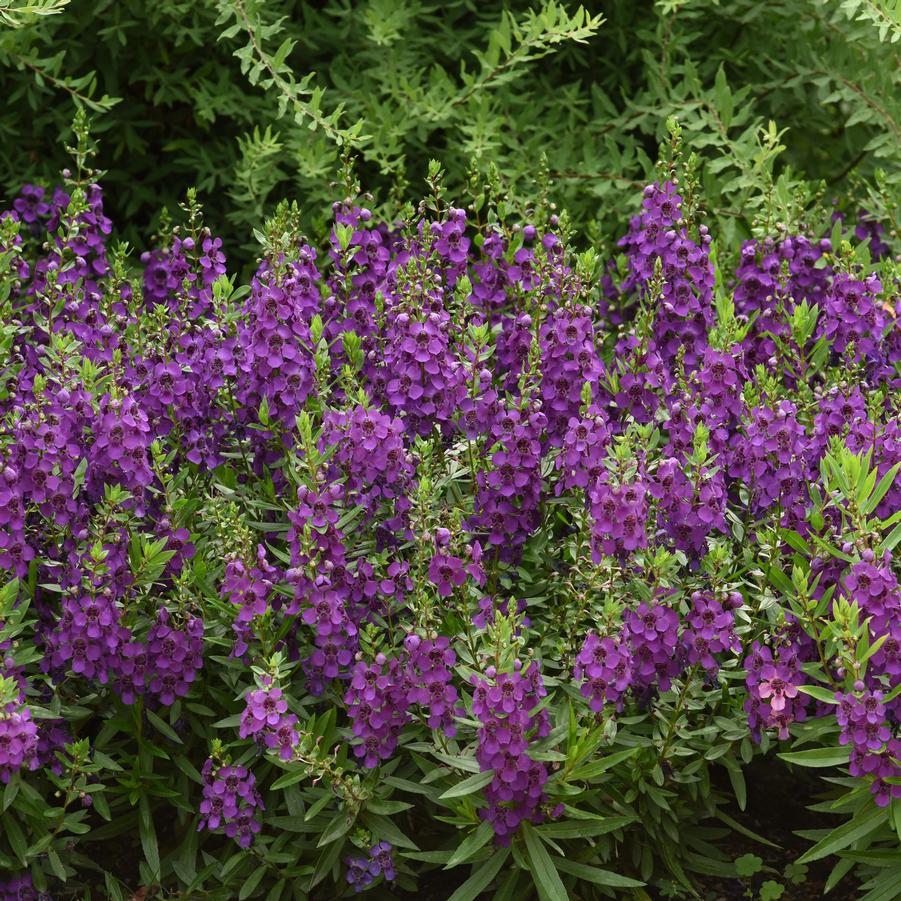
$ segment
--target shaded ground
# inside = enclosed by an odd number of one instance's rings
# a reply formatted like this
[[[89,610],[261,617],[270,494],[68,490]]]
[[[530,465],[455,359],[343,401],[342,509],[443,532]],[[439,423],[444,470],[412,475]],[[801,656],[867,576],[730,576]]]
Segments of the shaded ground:
[[[765,865],[783,873],[787,864],[795,863],[811,844],[793,833],[798,829],[833,828],[842,822],[839,818],[809,811],[807,805],[815,802],[816,796],[824,791],[824,783],[814,775],[800,768],[790,769],[785,765],[766,758],[758,758],[744,770],[749,792],[747,810],[742,812],[737,809],[728,812],[741,824],[779,845],[779,849],[771,848],[734,833],[721,847],[735,859],[745,854],[753,854],[763,859]],[[809,864],[805,882],[792,884],[768,871],[746,881],[708,879],[704,884],[706,890],[705,901],[737,901],[747,899],[746,889],[750,884],[756,889],[766,878],[782,881],[786,888],[781,901],[805,901],[822,898],[825,882],[837,859],[833,857]],[[854,901],[858,896],[852,880],[848,879],[827,895],[829,901]]]
[[[748,793],[748,806],[745,812],[734,809],[728,812],[741,824],[777,844],[779,848],[770,848],[736,832],[717,844],[731,859],[747,854],[757,855],[771,869],[745,881],[694,877],[704,901],[757,901],[759,884],[768,879],[775,879],[809,847],[809,843],[793,833],[798,830],[835,827],[840,821],[837,817],[812,813],[806,808],[825,787],[816,775],[802,769],[791,771],[782,763],[758,757],[745,771]],[[370,894],[373,899],[396,899],[400,901],[446,901],[470,873],[468,866],[450,871],[435,870],[422,876],[418,892],[408,892],[383,886]],[[98,856],[112,859],[100,864],[115,869],[126,884],[135,885],[138,861],[143,857],[135,829],[98,843]],[[835,857],[809,865],[804,883],[794,884],[786,882],[781,901],[811,901],[822,898],[825,881],[835,862]],[[828,901],[852,901],[859,896],[850,882],[835,889],[827,897]],[[533,901],[524,883],[514,901]],[[673,897],[648,890],[654,901],[673,901]],[[169,837],[160,829],[161,846],[165,846]],[[494,891],[482,894],[482,899],[492,899]],[[134,896],[134,901],[144,901],[140,892]],[[314,896],[323,901],[328,895],[328,889],[325,894]],[[752,895],[745,894],[750,886],[754,890]],[[728,790],[727,780],[721,788]]]

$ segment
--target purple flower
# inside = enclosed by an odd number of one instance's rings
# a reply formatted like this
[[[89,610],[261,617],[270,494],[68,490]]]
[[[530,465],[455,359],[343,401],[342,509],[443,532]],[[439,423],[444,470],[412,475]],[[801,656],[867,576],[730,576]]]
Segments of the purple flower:
[[[203,779],[203,794],[199,809],[201,815],[197,830],[222,831],[229,837],[236,839],[242,848],[249,848],[256,834],[260,832],[261,826],[255,818],[256,812],[265,808],[257,789],[254,776],[245,767],[218,764],[213,758],[208,758],[201,771]]]
[[[271,686],[262,689],[250,690],[245,699],[245,708],[242,714],[238,734],[243,738],[252,737],[265,748],[277,751],[281,759],[286,761],[292,759],[294,747],[298,744],[300,737],[296,729],[297,715],[288,712],[288,703],[280,688],[276,686]]]
[[[358,893],[363,891],[367,888],[381,875],[388,881],[394,881],[396,876],[392,844],[381,840],[369,850],[368,857],[355,856],[346,858],[345,863],[347,867],[346,877],[347,881]]]
[[[0,782],[6,784],[15,773],[24,768],[32,770],[38,768],[38,726],[32,719],[30,709],[24,705],[11,704],[4,710],[0,708]]]
[[[544,787],[549,776],[543,763],[533,760],[528,753],[530,739],[545,737],[551,729],[547,711],[532,712],[546,693],[537,663],[533,662],[525,672],[517,660],[513,672],[497,674],[492,666],[486,673],[487,680],[473,675],[471,681],[473,688],[473,713],[481,723],[478,733],[479,745],[476,756],[482,770],[494,770],[493,778],[484,791],[489,806],[479,814],[491,823],[499,843],[507,845],[523,820],[539,823],[543,818]]]

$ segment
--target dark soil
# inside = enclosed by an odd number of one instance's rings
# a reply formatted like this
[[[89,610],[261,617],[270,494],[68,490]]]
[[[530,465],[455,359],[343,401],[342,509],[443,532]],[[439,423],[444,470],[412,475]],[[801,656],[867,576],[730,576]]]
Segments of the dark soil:
[[[778,845],[777,849],[758,843],[740,834],[733,834],[722,849],[735,859],[749,852],[763,859],[765,865],[782,873],[787,865],[795,862],[810,847],[810,842],[796,835],[795,831],[822,828],[834,828],[842,822],[839,818],[809,811],[806,807],[814,802],[827,786],[807,770],[789,767],[772,759],[758,758],[744,770],[749,793],[747,809],[743,812],[735,808],[728,813],[744,826]],[[822,898],[825,883],[836,861],[835,857],[809,863],[805,881],[799,884],[791,884],[770,871],[758,874],[754,888],[767,879],[781,881],[786,887],[781,901],[805,901]],[[750,881],[708,879],[703,882],[705,901],[744,901]],[[849,876],[827,896],[830,901],[852,901],[859,896]]]

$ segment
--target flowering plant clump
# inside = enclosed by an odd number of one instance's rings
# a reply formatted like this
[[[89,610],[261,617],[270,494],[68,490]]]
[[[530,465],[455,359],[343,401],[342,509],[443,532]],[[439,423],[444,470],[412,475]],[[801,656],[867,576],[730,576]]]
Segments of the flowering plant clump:
[[[389,221],[375,221],[348,169],[329,233],[313,241],[300,234],[296,207],[284,203],[263,228],[257,273],[242,286],[190,194],[183,221],[136,261],[112,235],[79,121],[75,168],[55,192],[27,187],[0,219],[0,861],[2,897],[332,898],[415,890],[440,877],[453,901],[483,897],[689,897],[705,875],[746,876],[717,843],[748,801],[744,767],[761,754],[778,766],[824,768],[837,828],[816,835],[800,863],[839,854],[833,877],[857,878],[873,898],[889,898],[901,870],[901,479],[901,301],[890,227],[875,244],[815,210],[731,248],[704,226],[698,174],[674,135],[670,157],[640,198],[617,259],[577,251],[566,220],[543,199],[519,217],[485,190],[464,209],[447,203],[438,165],[430,166],[428,198]],[[122,861],[99,852],[122,845]]]

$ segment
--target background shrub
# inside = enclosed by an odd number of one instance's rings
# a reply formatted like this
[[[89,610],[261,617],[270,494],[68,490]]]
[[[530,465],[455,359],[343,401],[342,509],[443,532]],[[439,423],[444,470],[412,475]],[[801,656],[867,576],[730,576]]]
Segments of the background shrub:
[[[705,194],[720,235],[747,235],[754,215],[754,181],[780,149],[784,191],[791,194],[799,176],[824,181],[826,197],[865,194],[857,179],[871,180],[880,166],[896,186],[901,168],[901,79],[897,50],[901,16],[897,0],[778,0],[763,5],[752,0],[587,3],[583,13],[573,4],[523,4],[373,0],[363,3],[158,0],[78,0],[67,7],[57,0],[41,0],[47,8],[63,7],[57,16],[5,13],[0,39],[5,104],[0,114],[0,187],[9,197],[23,179],[52,178],[64,163],[58,135],[68,133],[73,100],[107,112],[97,118],[111,213],[134,243],[150,234],[164,205],[174,212],[190,186],[198,188],[210,224],[244,260],[251,251],[247,236],[279,198],[302,196],[306,227],[322,226],[329,214],[338,151],[335,138],[345,138],[362,154],[364,179],[380,214],[418,191],[431,157],[442,158],[449,188],[459,195],[472,170],[494,173],[517,204],[530,203],[548,179],[554,199],[595,242],[618,231],[623,219],[615,197],[647,180],[668,115],[679,115],[691,148],[714,163],[705,170]],[[278,114],[287,84],[303,85],[303,124]],[[327,131],[307,129],[313,96],[321,121],[342,110]],[[267,88],[264,60],[275,63],[280,82]]]

